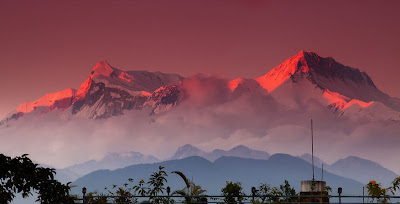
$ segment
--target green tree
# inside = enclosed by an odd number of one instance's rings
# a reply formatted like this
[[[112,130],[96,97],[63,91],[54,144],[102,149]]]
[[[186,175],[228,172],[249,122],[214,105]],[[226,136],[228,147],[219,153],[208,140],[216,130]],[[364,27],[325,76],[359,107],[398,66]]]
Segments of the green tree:
[[[395,191],[400,190],[400,177],[397,177],[397,179],[396,177],[392,183],[393,187],[392,185],[393,193],[393,195]]]
[[[142,178],[139,182],[139,184],[133,187],[134,190],[138,195],[145,196],[148,194],[150,189],[148,188],[150,187],[145,186],[145,182]]]
[[[27,154],[25,154],[20,157],[13,158],[0,154],[0,203],[10,203],[15,197],[15,193],[21,193],[24,198],[32,195],[32,191],[36,191],[39,195],[37,200],[44,204],[69,203],[74,203],[73,198],[69,194],[70,187],[69,184],[65,185],[54,179],[54,175],[56,174],[55,169],[49,168],[39,167],[39,165],[34,163],[29,159]]]
[[[190,181],[182,172],[178,171],[173,171],[172,173],[178,174],[184,181],[186,185],[186,187],[185,188],[181,190],[177,190],[172,193],[172,195],[177,194],[185,197],[185,202],[188,203],[204,202],[207,199],[204,197],[191,197],[194,196],[201,196],[207,190],[203,190],[201,186],[197,185],[192,181],[194,180]]]
[[[269,193],[268,199],[269,203],[280,203],[281,201],[281,199],[280,199],[283,194],[283,193],[280,188],[276,187],[272,187],[271,190],[270,195]]]
[[[166,167],[159,166],[159,170],[158,172],[154,172],[150,177],[148,182],[149,186],[149,190],[148,192],[150,197],[150,201],[152,201],[152,203],[161,203],[168,202],[167,199],[161,197],[157,197],[160,193],[164,193],[165,188],[164,186],[167,181],[166,177],[169,175],[163,170]]]
[[[254,199],[254,197],[252,203],[265,203],[269,197],[271,193],[271,189],[270,185],[266,184],[261,184],[254,193],[256,193],[253,195],[257,197],[257,199]]]
[[[241,185],[241,182],[228,182],[227,180],[226,185],[221,191],[223,195],[224,196],[225,196],[224,200],[225,202],[230,204],[233,203],[242,203],[243,197],[241,196],[245,195],[243,191],[243,189]],[[235,199],[236,198],[238,199]]]
[[[292,188],[287,180],[285,180],[284,183],[284,185],[280,185],[280,189],[281,191],[283,196],[286,196],[280,201],[283,202],[296,202],[297,200],[297,198],[292,196],[296,196],[296,192],[294,188]]]
[[[253,203],[293,203],[298,201],[297,197],[293,197],[296,196],[296,192],[294,188],[292,188],[287,180],[285,180],[284,184],[279,187],[270,187],[270,185],[266,184],[261,184],[256,190],[255,196],[259,199],[253,199]]]
[[[113,199],[116,203],[137,203],[137,198],[128,197],[130,196],[134,196],[136,192],[136,190],[133,194],[131,191],[136,189],[135,188],[135,186],[133,187],[131,187],[129,183],[131,183],[133,183],[134,179],[130,178],[127,180],[130,182],[128,183],[123,184],[123,187],[118,187],[117,185],[113,185],[112,189],[113,188],[115,192],[108,190],[109,195],[114,196],[118,196]]]

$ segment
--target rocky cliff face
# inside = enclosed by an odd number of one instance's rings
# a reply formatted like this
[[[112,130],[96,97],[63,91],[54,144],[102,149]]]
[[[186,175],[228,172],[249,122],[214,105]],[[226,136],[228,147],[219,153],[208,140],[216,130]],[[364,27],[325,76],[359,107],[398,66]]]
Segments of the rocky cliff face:
[[[92,83],[90,88],[88,92],[83,100],[76,101],[69,110],[74,115],[81,116],[87,118],[92,118],[96,119],[105,118],[122,115],[124,110],[140,110],[143,106],[144,102],[148,99],[149,95],[148,93],[136,93],[134,94],[130,93],[126,90],[118,88],[108,87],[102,82],[97,83]]]
[[[155,114],[168,110],[176,106],[183,100],[181,91],[179,86],[175,85],[170,86],[162,87],[153,92],[153,94],[149,97],[148,98],[144,104],[145,108],[146,106],[152,108],[152,113]]]

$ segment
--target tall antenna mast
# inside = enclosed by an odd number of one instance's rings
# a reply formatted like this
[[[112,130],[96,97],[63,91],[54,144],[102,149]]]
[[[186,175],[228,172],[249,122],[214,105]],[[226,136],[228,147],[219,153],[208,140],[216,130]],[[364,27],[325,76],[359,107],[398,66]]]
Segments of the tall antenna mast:
[[[312,168],[313,176],[312,180],[314,181],[315,180],[314,175],[314,155],[313,140],[313,121],[311,118],[311,129],[312,143]]]
[[[322,179],[321,179],[323,182],[323,176],[324,168],[323,170],[324,164],[322,162]]]

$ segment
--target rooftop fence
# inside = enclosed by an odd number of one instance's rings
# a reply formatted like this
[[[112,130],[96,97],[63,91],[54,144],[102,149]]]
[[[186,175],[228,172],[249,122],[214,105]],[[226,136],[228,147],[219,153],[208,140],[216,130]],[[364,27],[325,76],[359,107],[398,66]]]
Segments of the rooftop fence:
[[[168,195],[146,196],[138,196],[140,195],[130,196],[92,195],[85,195],[87,189],[85,189],[83,194],[79,198],[75,198],[75,203],[92,204],[127,204],[138,203],[147,204],[151,203],[166,204],[193,203],[191,204],[212,203],[243,204],[247,203],[258,204],[271,204],[275,203],[280,204],[328,204],[326,203],[335,204],[350,204],[373,203],[389,203],[387,204],[395,203],[400,204],[400,196],[393,196],[375,197],[363,195],[362,196],[354,195],[300,195],[290,196],[278,195],[280,196],[272,195],[266,195],[262,196],[254,194],[250,195],[231,196],[215,195],[184,196],[180,195]]]

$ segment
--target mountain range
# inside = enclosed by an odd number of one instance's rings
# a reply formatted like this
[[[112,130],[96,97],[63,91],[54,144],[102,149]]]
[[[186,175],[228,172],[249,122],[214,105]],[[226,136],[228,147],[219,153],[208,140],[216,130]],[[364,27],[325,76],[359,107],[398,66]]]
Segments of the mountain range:
[[[304,103],[315,100],[342,116],[359,119],[366,118],[373,120],[400,120],[400,99],[391,97],[379,90],[367,74],[357,69],[342,65],[330,57],[326,58],[320,57],[314,52],[302,51],[270,71],[266,75],[253,79],[238,78],[227,82],[225,86],[230,89],[232,96],[240,95],[244,93],[262,91],[268,93],[279,103],[291,108],[299,108]],[[64,116],[70,118],[74,116],[96,119],[107,118],[121,115],[128,110],[139,110],[145,107],[151,107],[151,113],[158,113],[176,106],[190,95],[182,84],[184,78],[177,74],[166,74],[159,72],[137,71],[123,71],[113,67],[105,60],[96,64],[88,79],[77,90],[70,88],[60,92],[47,94],[35,101],[21,104],[14,113],[2,120],[2,124],[36,110],[43,112],[48,112],[56,109],[63,110]],[[302,98],[295,97],[295,92],[302,92]]]
[[[276,154],[265,160],[259,160],[246,158],[230,157],[222,157],[212,162],[200,157],[189,157],[178,160],[171,160],[159,163],[134,165],[112,171],[108,170],[101,170],[93,172],[80,178],[71,184],[77,186],[73,191],[79,195],[81,187],[85,187],[90,191],[95,191],[102,192],[105,187],[111,188],[114,185],[122,185],[127,182],[128,178],[134,179],[134,185],[143,178],[146,181],[152,173],[157,171],[159,166],[165,167],[165,171],[169,174],[166,185],[171,187],[171,191],[183,188],[184,184],[180,177],[170,173],[173,171],[182,171],[188,178],[192,178],[196,184],[207,190],[207,195],[219,195],[222,188],[227,181],[241,182],[243,186],[243,190],[249,195],[253,186],[257,187],[263,183],[266,183],[272,186],[280,186],[286,179],[298,192],[300,189],[300,182],[303,180],[308,180],[312,178],[311,165],[307,162],[301,159],[284,154]],[[363,184],[351,179],[344,178],[328,172],[324,172],[324,179],[332,189],[343,188],[344,194],[349,195],[361,195]],[[316,167],[316,177],[321,178],[320,169]]]
[[[65,183],[75,180],[87,174],[97,170],[107,169],[112,170],[132,165],[139,164],[144,164],[160,162],[161,160],[153,156],[149,155],[144,155],[138,152],[125,152],[123,153],[110,153],[105,156],[99,160],[91,160],[60,169],[57,169],[57,179]],[[219,158],[225,156],[233,156],[242,158],[263,159],[267,159],[270,155],[266,152],[257,150],[253,150],[249,148],[242,145],[235,147],[228,151],[217,149],[211,152],[206,152],[198,148],[188,144],[178,148],[173,156],[166,160],[174,160],[186,158],[192,156],[200,156],[210,161],[214,161]]]
[[[388,186],[398,175],[375,162],[354,156],[350,156],[346,158],[338,160],[330,165],[326,163],[317,157],[314,157],[314,164],[316,169],[321,169],[321,164],[324,164],[324,174],[327,172],[346,178],[355,180],[363,184],[367,183],[371,180],[376,180],[386,186]],[[160,160],[152,156],[143,154],[136,152],[128,152],[126,153],[111,153],[107,155],[99,161],[93,160],[61,169],[57,169],[57,173],[56,178],[63,182],[73,181],[86,175],[98,170],[114,170],[127,167],[132,165],[145,164],[152,164],[161,162]],[[267,152],[251,149],[242,145],[233,148],[227,151],[219,149],[214,150],[211,152],[207,152],[189,144],[188,144],[178,148],[174,155],[165,161],[165,162],[182,159],[195,156],[203,158],[211,162],[214,162],[223,157],[234,157],[246,159],[261,160],[268,160],[270,156]],[[305,154],[296,157],[311,164],[311,154]],[[319,171],[318,175],[323,176]]]
[[[330,165],[318,158],[314,156],[314,167],[321,169],[323,163],[324,165],[324,171],[332,173],[346,178],[353,179],[361,183],[365,184],[372,180],[376,180],[386,186],[388,186],[398,175],[375,162],[354,156],[350,156],[344,159],[340,159]],[[266,152],[257,150],[253,150],[241,145],[227,151],[217,149],[211,152],[206,152],[188,144],[178,148],[178,149],[171,159],[181,159],[193,156],[199,156],[212,162],[221,157],[230,157],[228,156],[243,158],[266,160],[271,156]],[[311,164],[311,160],[312,156],[309,154],[305,154],[296,157]],[[226,154],[221,154],[217,157],[214,156],[216,152],[223,152]]]

